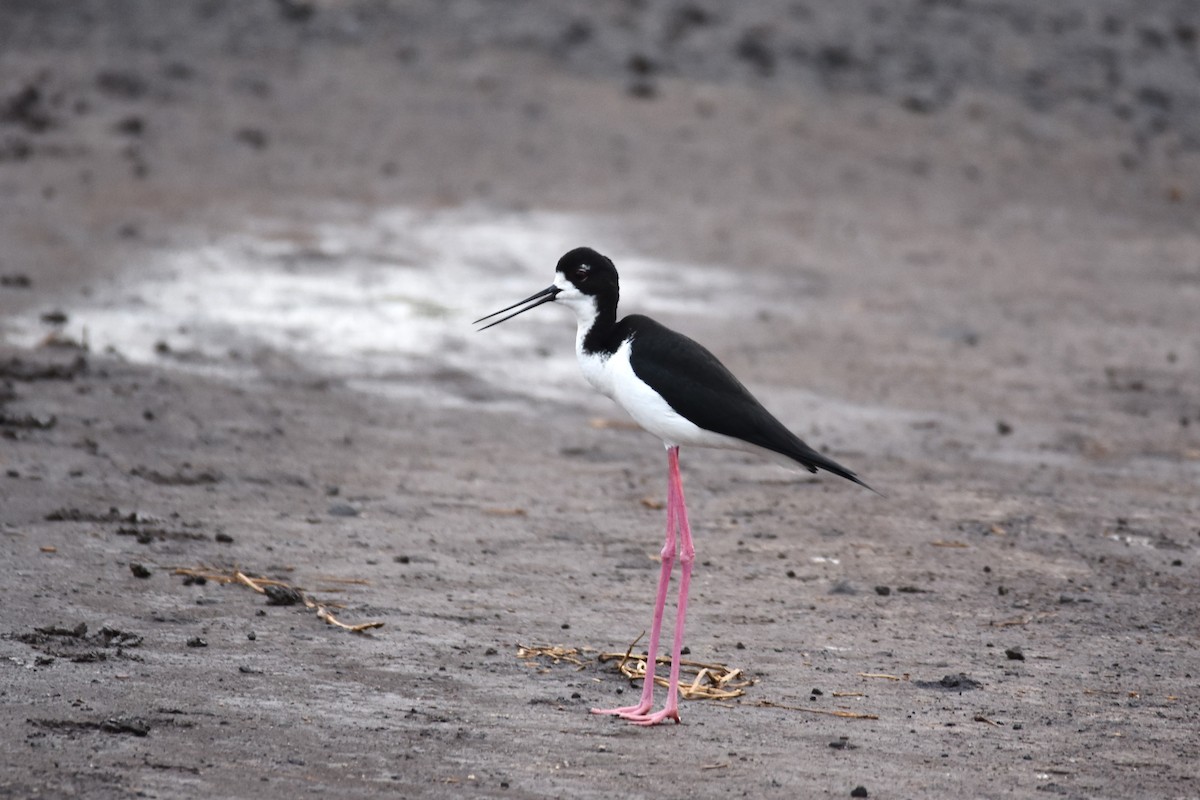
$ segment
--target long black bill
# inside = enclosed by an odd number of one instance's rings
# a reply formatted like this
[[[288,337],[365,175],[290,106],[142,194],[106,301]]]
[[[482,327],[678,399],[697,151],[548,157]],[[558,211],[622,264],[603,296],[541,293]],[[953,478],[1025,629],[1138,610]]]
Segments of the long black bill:
[[[516,311],[479,329],[481,331],[501,323],[542,304],[553,301],[561,290],[559,287],[553,285],[527,298],[505,308],[474,321],[475,325],[512,309],[524,306]]]

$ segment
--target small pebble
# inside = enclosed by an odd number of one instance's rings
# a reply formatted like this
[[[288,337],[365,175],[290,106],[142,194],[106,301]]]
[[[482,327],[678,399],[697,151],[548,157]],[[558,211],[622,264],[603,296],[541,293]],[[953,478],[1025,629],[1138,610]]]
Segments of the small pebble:
[[[292,587],[269,584],[263,587],[265,593],[267,597],[267,605],[273,605],[286,606],[300,604],[303,600],[302,594]]]

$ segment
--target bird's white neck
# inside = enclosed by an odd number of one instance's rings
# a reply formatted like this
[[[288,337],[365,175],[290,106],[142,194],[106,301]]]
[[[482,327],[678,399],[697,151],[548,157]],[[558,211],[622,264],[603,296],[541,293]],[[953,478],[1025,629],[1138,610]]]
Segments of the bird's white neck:
[[[604,355],[612,354],[602,352],[605,348],[610,330],[616,323],[616,297],[607,302],[597,295],[583,293],[560,273],[556,277],[555,284],[560,290],[555,299],[558,303],[568,306],[575,312],[577,319],[577,353],[582,358],[584,354],[593,353]]]
[[[586,351],[585,346],[585,341],[588,335],[596,325],[599,315],[594,298],[586,297],[572,305],[577,317],[577,325],[576,348],[577,353],[581,358]]]

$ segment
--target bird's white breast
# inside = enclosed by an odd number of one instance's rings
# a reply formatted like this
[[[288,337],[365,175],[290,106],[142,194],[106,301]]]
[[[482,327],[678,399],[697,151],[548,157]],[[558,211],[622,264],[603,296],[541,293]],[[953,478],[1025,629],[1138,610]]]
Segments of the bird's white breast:
[[[609,364],[611,358],[610,354],[587,352],[584,348],[584,340],[591,325],[591,320],[587,320],[587,326],[582,319],[577,332],[576,347],[577,359],[584,377],[592,387],[601,393],[615,400],[615,389],[613,383],[613,377]]]

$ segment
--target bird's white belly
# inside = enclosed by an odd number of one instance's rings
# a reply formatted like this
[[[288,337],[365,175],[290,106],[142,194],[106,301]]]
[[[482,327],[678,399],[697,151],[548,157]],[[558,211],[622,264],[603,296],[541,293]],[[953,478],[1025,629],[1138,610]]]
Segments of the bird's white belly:
[[[678,413],[656,392],[635,374],[630,363],[630,342],[626,340],[613,355],[603,359],[597,355],[580,353],[579,359],[584,375],[592,386],[621,405],[639,426],[658,437],[668,446],[697,446],[741,450],[748,449],[746,443],[734,438],[702,429]]]

